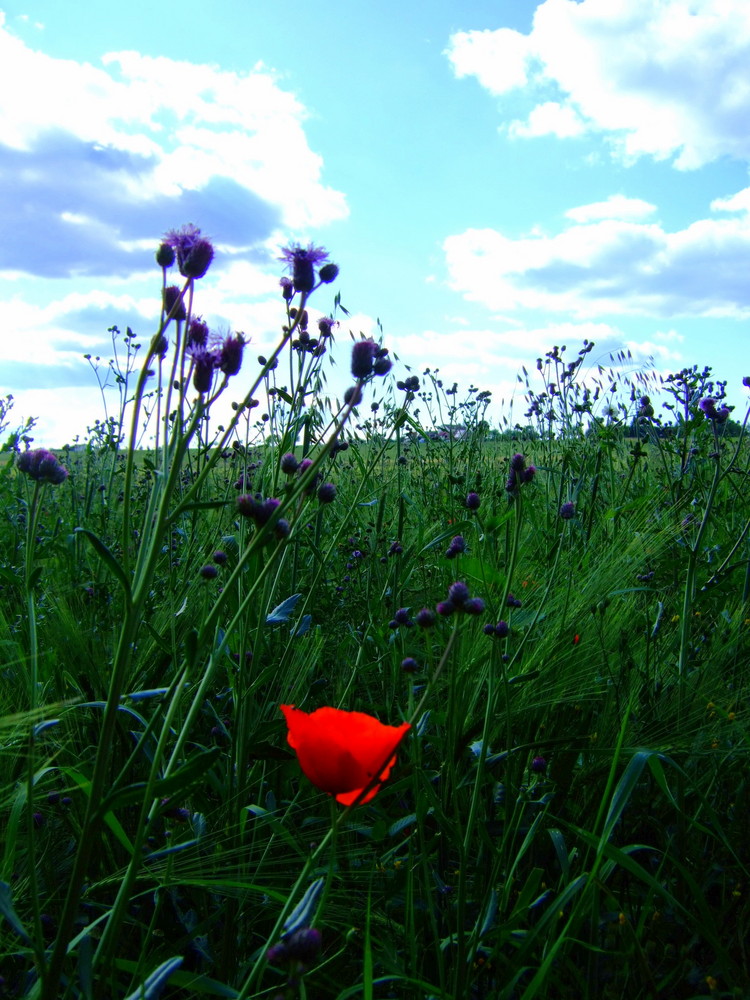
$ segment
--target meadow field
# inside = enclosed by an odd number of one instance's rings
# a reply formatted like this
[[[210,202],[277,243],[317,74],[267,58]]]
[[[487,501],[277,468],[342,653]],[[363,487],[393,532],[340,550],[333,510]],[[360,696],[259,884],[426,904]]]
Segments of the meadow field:
[[[491,387],[459,390],[448,372],[405,371],[383,344],[349,334],[344,310],[314,322],[306,308],[328,308],[337,271],[319,248],[289,247],[279,293],[280,340],[272,356],[257,358],[238,334],[215,338],[198,317],[204,248],[196,231],[185,226],[160,245],[155,272],[165,303],[150,340],[112,329],[120,407],[73,447],[49,453],[5,403],[0,488],[0,997],[93,998],[419,998],[425,1000],[670,1000],[750,996],[750,835],[747,683],[750,645],[750,459],[745,420],[723,404],[725,384],[699,364],[658,383],[650,372],[590,366],[591,344],[572,356],[555,346],[524,379],[525,411],[498,428],[487,421]],[[351,372],[351,389],[338,401],[325,383],[331,356]],[[233,399],[231,420],[221,425],[211,412],[221,396]]]

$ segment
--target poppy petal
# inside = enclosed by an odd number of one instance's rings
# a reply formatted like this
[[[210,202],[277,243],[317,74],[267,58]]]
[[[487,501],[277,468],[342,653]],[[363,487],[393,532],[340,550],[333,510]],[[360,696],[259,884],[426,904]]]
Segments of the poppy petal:
[[[385,725],[366,713],[346,711],[327,706],[308,714],[292,706],[281,705],[288,727],[288,742],[296,751],[301,768],[310,781],[323,791],[333,795],[344,805],[349,805],[358,799],[375,778],[379,780],[360,801],[367,802],[377,793],[381,782],[387,778],[396,760],[394,752],[406,731],[410,728],[408,722],[396,727]]]

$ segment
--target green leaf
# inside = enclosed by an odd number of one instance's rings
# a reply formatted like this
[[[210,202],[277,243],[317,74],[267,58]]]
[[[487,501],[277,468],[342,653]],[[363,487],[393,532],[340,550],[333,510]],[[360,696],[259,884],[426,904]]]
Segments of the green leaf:
[[[30,938],[24,928],[13,907],[11,888],[9,884],[4,882],[0,882],[0,913],[10,925],[16,934],[26,943],[30,944]]]
[[[153,799],[169,798],[183,793],[212,767],[220,753],[218,747],[194,753],[175,773],[155,782],[153,789]],[[102,814],[113,809],[142,802],[147,786],[145,782],[138,782],[113,792],[103,800],[100,810]]]
[[[128,601],[130,604],[131,598],[131,592],[130,583],[124,569],[101,539],[93,532],[85,528],[79,527],[74,529],[76,533],[80,533],[86,537],[104,564],[117,579],[121,585]]]

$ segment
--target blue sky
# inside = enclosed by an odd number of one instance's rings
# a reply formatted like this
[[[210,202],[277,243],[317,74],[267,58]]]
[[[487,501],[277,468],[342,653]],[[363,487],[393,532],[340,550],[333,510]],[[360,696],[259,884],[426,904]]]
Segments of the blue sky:
[[[110,4],[94,0],[5,3],[0,2],[0,292],[5,322],[0,394],[13,393],[16,417],[37,415],[36,443],[57,447],[104,414],[84,352],[109,357],[107,328],[114,324],[149,337],[158,311],[159,279],[152,252],[164,230],[192,221],[217,243],[217,260],[201,283],[197,307],[212,326],[242,330],[252,340],[247,363],[274,344],[283,315],[278,293],[279,247],[293,240],[325,245],[342,270],[336,286],[318,293],[314,305],[327,313],[337,290],[352,316],[338,334],[384,331],[384,343],[415,369],[438,366],[447,380],[493,390],[495,416],[517,388],[516,373],[559,342],[575,352],[585,337],[596,342],[592,363],[622,349],[663,374],[697,362],[729,381],[729,399],[744,411],[750,288],[750,4],[743,0],[503,0],[487,2],[329,0],[326,4],[237,0]]]

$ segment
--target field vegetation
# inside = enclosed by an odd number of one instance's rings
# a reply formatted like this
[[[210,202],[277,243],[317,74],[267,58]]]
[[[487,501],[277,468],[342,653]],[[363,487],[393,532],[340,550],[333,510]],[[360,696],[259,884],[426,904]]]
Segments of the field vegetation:
[[[462,395],[448,372],[403,370],[383,344],[352,334],[337,296],[332,314],[315,321],[307,311],[328,306],[337,269],[319,247],[289,247],[280,288],[280,341],[270,357],[255,358],[239,333],[216,338],[200,319],[200,279],[211,262],[210,245],[193,226],[170,232],[157,253],[164,305],[147,348],[113,326],[112,364],[90,360],[101,382],[115,380],[119,402],[78,444],[51,454],[32,441],[33,421],[14,430],[10,399],[2,407],[5,461],[0,467],[0,998],[355,998],[665,1000],[750,996],[750,837],[747,694],[750,635],[750,457],[743,416],[724,406],[724,384],[696,365],[660,381],[618,356],[607,369],[591,364],[592,343],[572,357],[556,346],[520,379],[525,410],[493,428],[487,415],[492,393],[472,386]],[[330,358],[351,369],[351,387],[340,401],[326,387]],[[235,400],[223,425],[213,413],[224,395]]]

